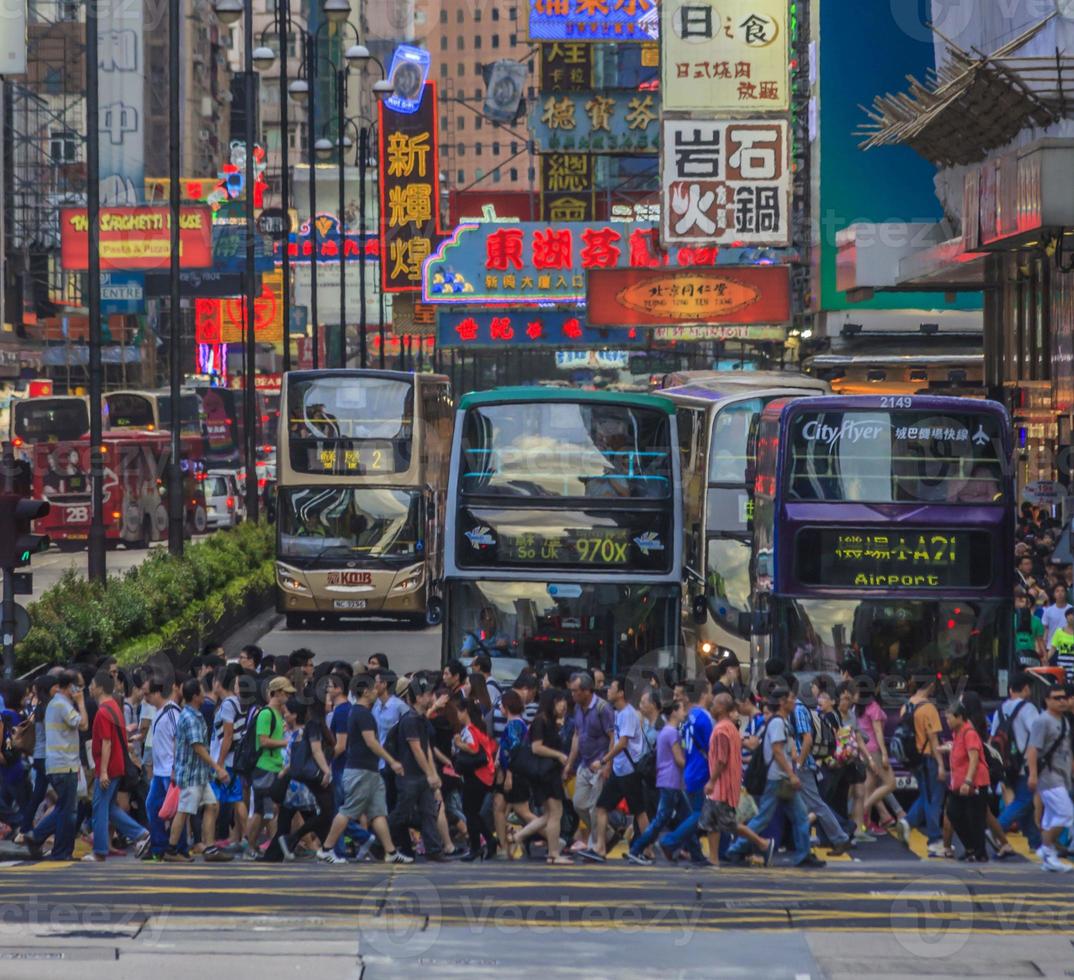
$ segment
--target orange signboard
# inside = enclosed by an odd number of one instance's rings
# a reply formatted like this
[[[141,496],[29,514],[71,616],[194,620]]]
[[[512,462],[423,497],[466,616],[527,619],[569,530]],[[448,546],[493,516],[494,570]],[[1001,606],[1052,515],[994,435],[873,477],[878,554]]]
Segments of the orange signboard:
[[[196,342],[200,344],[243,343],[244,339],[244,326],[246,302],[244,297],[230,297],[221,299],[199,298],[195,299],[195,318]],[[254,300],[254,322],[255,338],[258,343],[282,343],[283,327],[282,270],[262,275],[262,293]]]
[[[764,266],[669,269],[590,269],[587,274],[587,323],[591,326],[664,326],[682,324],[779,324],[790,320],[790,287],[788,266]]]
[[[167,207],[102,208],[100,218],[100,261],[102,270],[165,270],[170,264],[170,213]],[[183,206],[180,211],[180,264],[182,268],[207,268],[212,266],[212,220],[210,210],[203,206]],[[88,271],[89,225],[86,209],[61,209],[61,261],[65,271]]]

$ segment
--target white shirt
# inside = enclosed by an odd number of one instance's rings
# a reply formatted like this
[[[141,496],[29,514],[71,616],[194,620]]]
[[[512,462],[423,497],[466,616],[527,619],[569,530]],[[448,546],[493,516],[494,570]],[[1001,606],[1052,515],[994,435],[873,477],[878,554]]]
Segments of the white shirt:
[[[152,725],[153,738],[152,743],[153,776],[171,778],[175,751],[176,730],[180,712],[178,705],[173,701],[169,700],[160,708]]]
[[[1045,630],[1045,643],[1046,647],[1050,647],[1052,638],[1055,631],[1066,625],[1066,610],[1071,607],[1068,604],[1061,607],[1053,604],[1044,609],[1042,615],[1042,620]]]
[[[612,761],[612,772],[618,776],[625,776],[634,772],[635,766],[631,760],[638,761],[645,752],[645,738],[643,733],[639,714],[633,706],[628,703],[620,710],[615,713],[614,728],[615,742],[625,736],[628,740],[625,750],[616,754]]]

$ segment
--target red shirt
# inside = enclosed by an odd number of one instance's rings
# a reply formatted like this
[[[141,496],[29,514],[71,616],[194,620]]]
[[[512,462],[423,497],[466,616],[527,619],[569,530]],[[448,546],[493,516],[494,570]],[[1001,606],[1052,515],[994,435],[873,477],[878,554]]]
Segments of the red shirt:
[[[970,763],[969,750],[975,750],[978,755],[978,764],[973,783],[976,788],[988,787],[990,783],[989,769],[980,736],[970,723],[966,721],[955,734],[950,758],[951,772],[951,791],[957,793],[962,784],[966,781]]]
[[[489,787],[493,785],[495,770],[496,747],[485,732],[475,725],[471,724],[467,727],[474,744],[485,751],[486,759],[486,765],[476,770],[475,775],[480,782]]]
[[[126,733],[122,721],[122,711],[113,698],[106,698],[100,704],[94,718],[92,729],[92,749],[96,774],[99,779],[101,775],[101,762],[103,755],[103,744],[107,742],[111,743],[111,749],[107,775],[111,780],[124,776],[126,771],[123,747],[126,741]]]
[[[711,735],[708,750],[709,770],[710,774],[716,770],[718,764],[722,767],[721,772],[716,781],[710,798],[717,802],[724,802],[733,808],[737,808],[741,794],[742,771],[741,735],[736,725],[725,717],[716,724]]]

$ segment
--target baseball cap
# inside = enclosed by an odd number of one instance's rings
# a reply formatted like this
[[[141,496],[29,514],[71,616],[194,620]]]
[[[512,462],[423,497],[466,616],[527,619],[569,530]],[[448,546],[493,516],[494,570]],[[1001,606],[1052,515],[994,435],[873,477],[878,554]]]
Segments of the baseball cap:
[[[296,693],[296,689],[287,677],[275,677],[269,682],[268,691],[270,695],[280,691],[290,694]]]

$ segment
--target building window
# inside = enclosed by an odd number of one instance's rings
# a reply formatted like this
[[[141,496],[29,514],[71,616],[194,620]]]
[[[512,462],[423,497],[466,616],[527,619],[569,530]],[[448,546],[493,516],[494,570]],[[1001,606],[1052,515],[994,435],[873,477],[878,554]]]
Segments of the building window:
[[[481,22],[482,18],[482,9],[478,8],[474,10],[474,22]]]
[[[518,42],[516,34],[513,33],[509,35],[509,45],[513,47],[517,45]]]
[[[456,122],[456,128],[460,131],[465,130],[465,116],[460,115]]]
[[[457,36],[456,45],[458,51],[463,51],[465,47],[464,39],[462,35]]]
[[[531,183],[535,180],[536,172],[534,167],[528,167],[528,179]]]
[[[510,151],[512,155],[519,153],[519,144],[515,141],[511,141],[510,146]]]
[[[493,34],[491,38],[491,46],[495,49],[500,47],[500,38],[498,34]]]
[[[465,144],[462,142],[458,142],[456,145],[456,150],[457,154],[461,156],[465,154]]]
[[[442,35],[440,38],[440,50],[445,52],[448,48],[448,40],[446,35]]]
[[[498,7],[494,6],[492,9],[492,21],[500,21],[500,13]]]
[[[501,172],[499,168],[496,168],[493,173],[493,182],[497,183],[501,181]]]
[[[62,69],[53,67],[45,67],[44,86],[46,93],[51,94],[59,94],[63,92],[64,77]]]
[[[446,79],[448,76],[448,64],[445,62],[441,62],[440,67],[440,77]]]
[[[464,183],[465,179],[465,174],[464,170],[460,169],[457,172],[457,182],[460,186]]]
[[[447,10],[443,8],[440,11],[440,15],[439,19],[441,24],[448,24],[448,19]]]
[[[479,77],[483,74],[482,70],[482,66],[480,62],[475,62],[473,66],[474,71],[474,75]],[[478,96],[480,99],[480,92],[478,92]]]
[[[497,140],[492,143],[492,149],[493,155],[500,155],[501,149],[500,144]]]
[[[456,24],[462,24],[464,19],[464,14],[461,8],[456,11]]]
[[[447,116],[441,114],[440,121],[440,130],[446,130],[447,126]]]
[[[65,130],[53,130],[50,135],[50,156],[53,163],[58,164],[73,163],[77,158],[77,149],[79,138],[75,133]]]
[[[515,23],[518,19],[518,11],[517,7],[510,7],[509,10],[509,20]]]
[[[477,142],[474,146],[474,151],[477,156],[480,156],[483,152],[483,142]]]
[[[476,130],[481,130],[483,127],[483,116],[476,116],[474,119],[474,126]]]
[[[485,175],[485,171],[481,168],[477,168],[475,171],[475,180],[479,181],[483,179]]]
[[[476,51],[482,49],[482,39],[481,35],[475,35],[473,45]]]
[[[457,65],[457,77],[463,77],[465,73],[465,67],[464,63],[460,61]]]
[[[518,172],[517,168],[510,168],[509,173],[510,180],[513,182],[518,182]]]

